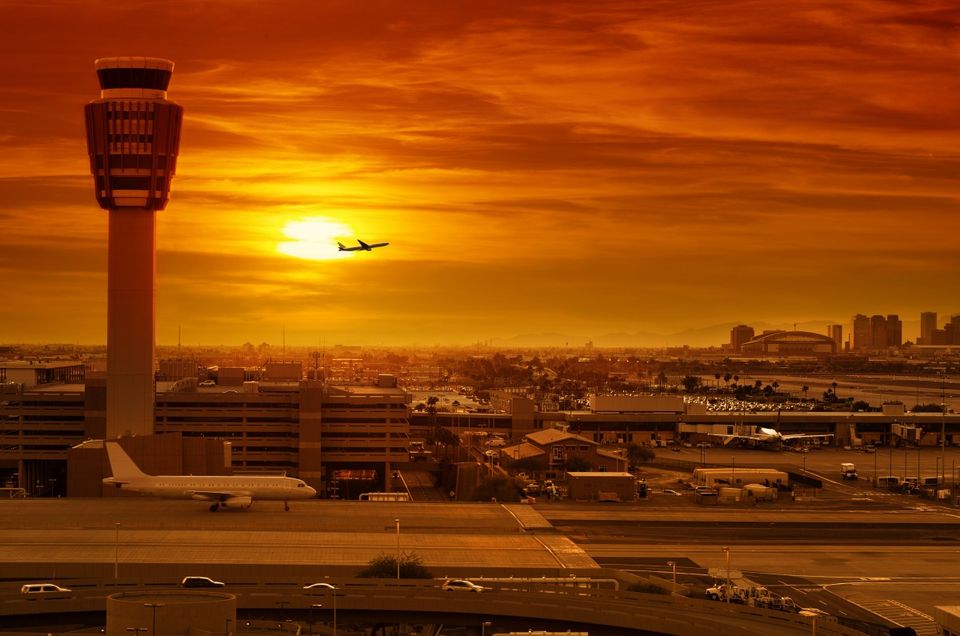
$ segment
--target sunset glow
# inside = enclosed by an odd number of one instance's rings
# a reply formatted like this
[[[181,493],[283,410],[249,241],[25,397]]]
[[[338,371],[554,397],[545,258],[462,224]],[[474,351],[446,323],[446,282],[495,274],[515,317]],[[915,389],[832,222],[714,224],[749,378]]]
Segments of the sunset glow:
[[[729,3],[635,2],[326,2],[84,3],[84,12],[62,2],[0,2],[6,28],[0,59],[0,264],[5,290],[0,342],[104,342],[106,219],[95,203],[84,142],[82,106],[98,95],[93,59],[111,55],[156,55],[176,61],[168,96],[185,108],[180,158],[168,208],[158,215],[157,332],[160,344],[176,342],[178,325],[189,342],[230,343],[267,341],[285,329],[288,343],[336,342],[366,344],[509,342],[522,334],[556,334],[549,341],[608,344],[709,344],[739,321],[763,328],[847,322],[854,313],[900,313],[907,339],[915,337],[919,311],[960,312],[958,103],[959,11],[953,2],[743,0]],[[335,243],[390,241],[374,253],[339,254]],[[359,293],[367,302],[343,307]]]

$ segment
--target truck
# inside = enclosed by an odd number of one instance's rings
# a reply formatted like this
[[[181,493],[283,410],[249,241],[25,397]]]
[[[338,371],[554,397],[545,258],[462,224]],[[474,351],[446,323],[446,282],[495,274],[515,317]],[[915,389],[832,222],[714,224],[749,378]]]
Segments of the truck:
[[[729,595],[729,602],[736,604],[746,604],[748,601],[748,591],[735,585],[729,585],[725,584],[718,584],[705,590],[705,595],[708,599],[727,602]]]
[[[858,477],[854,463],[845,462],[840,464],[840,474],[842,479],[847,480],[856,480]]]

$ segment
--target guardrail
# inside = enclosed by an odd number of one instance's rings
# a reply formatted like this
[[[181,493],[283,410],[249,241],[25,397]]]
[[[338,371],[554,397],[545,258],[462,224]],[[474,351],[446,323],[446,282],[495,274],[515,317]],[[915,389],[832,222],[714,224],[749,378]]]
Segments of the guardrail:
[[[586,588],[545,588],[521,590],[511,583],[512,590],[499,589],[490,581],[492,589],[481,594],[442,591],[435,580],[366,580],[337,581],[336,599],[339,611],[348,616],[351,611],[368,612],[373,611],[424,615],[437,614],[461,614],[520,617],[632,629],[683,636],[711,633],[738,636],[757,633],[788,636],[812,633],[814,619],[794,614],[687,598]],[[25,599],[22,595],[11,593],[0,594],[0,615],[50,614],[83,611],[105,611],[107,596],[119,592],[180,589],[169,584],[111,586],[77,581],[72,583],[73,597],[68,599]],[[287,617],[298,618],[318,601],[333,596],[332,589],[306,593],[299,582],[260,583],[251,581],[234,583],[216,590],[236,595],[238,609],[281,612]],[[856,636],[862,632],[821,620],[816,625],[816,633],[826,636]]]

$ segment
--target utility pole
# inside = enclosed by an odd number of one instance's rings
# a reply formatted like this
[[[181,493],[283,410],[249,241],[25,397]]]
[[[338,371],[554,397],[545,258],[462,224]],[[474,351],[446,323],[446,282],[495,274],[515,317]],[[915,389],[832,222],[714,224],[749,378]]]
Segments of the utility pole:
[[[396,573],[397,585],[399,588],[400,574],[400,563],[401,559],[400,546],[400,518],[395,518],[396,536]]]
[[[726,576],[726,581],[725,600],[729,605],[732,594],[732,590],[730,578],[730,547],[722,547],[722,550],[725,556]]]

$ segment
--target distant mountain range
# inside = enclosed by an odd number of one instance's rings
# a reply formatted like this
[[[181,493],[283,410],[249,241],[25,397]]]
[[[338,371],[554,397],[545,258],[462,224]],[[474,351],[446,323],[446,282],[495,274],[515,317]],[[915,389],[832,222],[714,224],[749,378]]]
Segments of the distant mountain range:
[[[514,347],[579,347],[591,341],[595,347],[608,348],[626,347],[657,348],[688,345],[694,347],[719,346],[730,341],[730,329],[740,323],[730,322],[669,333],[637,332],[632,333],[620,332],[590,336],[550,332],[523,334],[504,339],[495,339],[495,346]],[[817,320],[797,323],[796,330],[825,334],[828,326],[835,321]],[[757,334],[767,330],[794,330],[794,324],[751,323]]]

